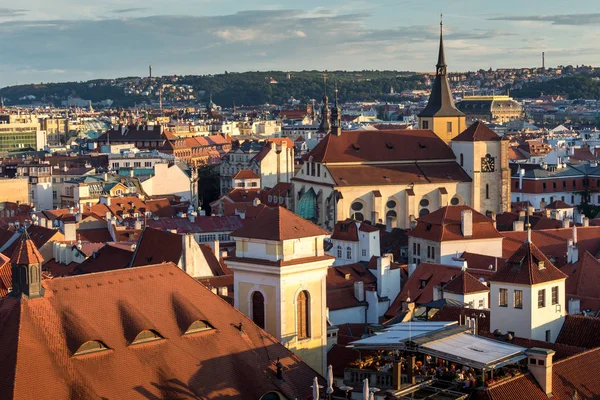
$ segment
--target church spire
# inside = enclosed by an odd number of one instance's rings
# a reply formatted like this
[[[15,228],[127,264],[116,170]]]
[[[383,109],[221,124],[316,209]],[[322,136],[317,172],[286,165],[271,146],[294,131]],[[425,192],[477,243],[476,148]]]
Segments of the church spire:
[[[324,78],[324,89],[323,102],[321,114],[321,121],[319,126],[318,133],[325,134],[329,133],[331,130],[330,116],[330,112],[328,103],[327,90],[327,74],[325,71]]]
[[[446,75],[446,65],[444,49],[443,38],[443,14],[441,14],[440,17],[440,41],[439,48],[438,61],[436,67],[437,67],[436,71],[436,75]]]
[[[333,134],[337,136],[341,135],[342,126],[341,125],[341,110],[338,103],[338,93],[337,82],[335,88],[335,96],[334,105],[331,111],[331,130]]]

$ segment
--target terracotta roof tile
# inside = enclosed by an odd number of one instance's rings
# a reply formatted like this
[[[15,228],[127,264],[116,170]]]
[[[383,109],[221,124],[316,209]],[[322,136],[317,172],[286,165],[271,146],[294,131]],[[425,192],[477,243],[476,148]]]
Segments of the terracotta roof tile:
[[[248,170],[242,169],[235,174],[232,179],[260,179],[260,177],[255,173],[251,170]]]
[[[102,398],[200,398],[207,399],[240,398],[257,399],[269,391],[279,391],[287,398],[306,398],[311,392],[311,381],[318,374],[269,334],[257,327],[252,321],[171,263],[42,281],[45,297],[30,300],[7,297],[0,300],[0,357],[3,361],[0,376],[0,393],[15,399],[44,398],[64,399],[69,398],[97,399]],[[153,329],[165,339],[130,346],[131,336],[145,329]],[[101,341],[110,350],[84,355],[73,355],[82,344],[91,340]],[[194,320],[204,320],[215,329],[191,334],[184,334]],[[275,364],[278,357],[282,362],[285,381],[275,379]],[[320,384],[324,384],[323,378],[319,377]]]
[[[230,235],[233,237],[238,237],[278,241],[296,239],[317,236],[330,235],[327,231],[290,211],[282,207],[276,207],[274,208],[267,208],[257,217],[242,228],[237,230]]]
[[[504,282],[531,285],[563,279],[567,279],[567,275],[562,272],[552,264],[548,258],[538,249],[536,245],[529,241],[526,241],[517,252],[515,252],[499,270],[490,279],[490,281],[497,282]]]
[[[34,243],[30,238],[27,230],[23,230],[21,237],[17,240],[10,260],[11,264],[15,265],[26,264],[24,265],[37,264],[41,264],[44,260]]]
[[[442,287],[443,292],[449,292],[459,294],[463,294],[476,293],[480,292],[489,291],[489,288],[481,282],[466,271],[464,271],[458,275],[445,285]]]
[[[451,140],[454,141],[473,142],[478,141],[500,141],[501,137],[492,130],[486,126],[483,122],[477,121],[470,126],[456,137]]]
[[[600,318],[577,315],[567,315],[556,341],[558,343],[586,348],[588,349],[600,347]]]
[[[143,231],[141,236],[131,264],[132,267],[140,266],[165,262],[172,262],[178,265],[183,253],[183,244],[181,235],[146,227]]]
[[[479,213],[468,206],[465,205],[461,206],[447,206],[425,216],[418,218],[416,227],[409,233],[409,236],[416,237],[439,242],[444,241],[475,239],[481,239],[502,238],[503,236],[495,228],[491,219]],[[472,236],[467,238],[462,234],[461,225],[461,215],[464,210],[472,210]]]
[[[327,163],[369,161],[401,161],[418,160],[422,161],[429,160],[454,160],[455,156],[449,146],[430,130],[402,130],[374,131],[356,130],[354,131],[344,131],[338,136],[329,134],[310,152],[305,155],[305,159],[312,157],[315,162]]]

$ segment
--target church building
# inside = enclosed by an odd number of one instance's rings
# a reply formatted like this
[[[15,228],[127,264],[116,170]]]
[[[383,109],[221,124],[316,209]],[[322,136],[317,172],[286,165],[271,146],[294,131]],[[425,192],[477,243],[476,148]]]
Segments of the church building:
[[[337,89],[335,104],[330,111],[326,92],[323,98],[322,122],[318,133],[324,137],[304,158],[304,163],[292,180],[293,186],[292,209],[299,215],[331,231],[336,223],[350,218],[375,224],[384,224],[389,228],[409,229],[417,219],[448,205],[466,205],[483,214],[510,211],[510,179],[508,165],[508,143],[480,122],[466,128],[464,115],[455,107],[446,72],[443,39],[441,34],[436,77],[428,105],[419,116],[419,130],[358,130],[342,131],[340,110],[337,100]]]

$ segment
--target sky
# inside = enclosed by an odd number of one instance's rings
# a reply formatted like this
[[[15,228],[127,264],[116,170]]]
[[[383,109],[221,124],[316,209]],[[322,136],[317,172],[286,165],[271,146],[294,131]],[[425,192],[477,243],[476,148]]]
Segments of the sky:
[[[600,13],[596,13],[598,0],[565,1],[561,0],[327,0],[159,0],[0,0],[0,87],[17,84],[82,80],[146,75],[151,63],[154,75],[203,74],[255,70],[370,70],[433,71],[437,59],[440,13],[443,13],[446,56],[449,71],[465,71],[483,68],[528,67],[541,65],[541,52],[546,52],[546,66],[588,64],[600,66],[597,44],[600,33]]]

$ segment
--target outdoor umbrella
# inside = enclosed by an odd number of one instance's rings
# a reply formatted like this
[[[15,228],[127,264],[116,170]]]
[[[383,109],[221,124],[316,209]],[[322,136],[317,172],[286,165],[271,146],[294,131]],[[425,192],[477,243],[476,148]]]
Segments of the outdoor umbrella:
[[[369,385],[367,377],[365,380],[364,378],[363,395],[363,400],[370,400],[369,391]]]
[[[327,381],[327,386],[326,393],[329,394],[333,394],[334,391],[333,386],[333,375],[332,366],[330,365],[328,366]]]
[[[313,399],[315,400],[319,400],[319,385],[317,377],[315,377],[313,381],[313,386],[312,384],[313,392]]]

